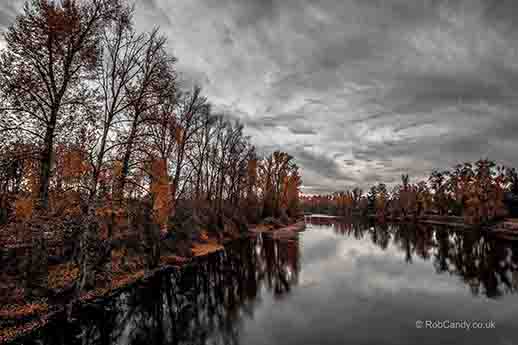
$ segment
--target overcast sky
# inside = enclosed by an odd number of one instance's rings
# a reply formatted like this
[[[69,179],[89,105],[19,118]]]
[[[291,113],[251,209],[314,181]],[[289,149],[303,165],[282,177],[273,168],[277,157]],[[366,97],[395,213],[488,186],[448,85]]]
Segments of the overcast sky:
[[[413,180],[428,175],[432,168],[447,168],[458,162],[488,157],[501,163],[518,167],[518,51],[518,0],[481,1],[385,0],[138,0],[136,21],[139,29],[147,31],[158,25],[169,39],[170,49],[179,60],[178,67],[184,79],[198,82],[217,109],[242,120],[260,153],[280,149],[293,154],[302,170],[306,193],[328,192],[358,185],[364,187],[379,181],[389,183],[399,180],[401,173],[409,173]],[[0,28],[5,28],[23,2],[19,0],[0,0]]]

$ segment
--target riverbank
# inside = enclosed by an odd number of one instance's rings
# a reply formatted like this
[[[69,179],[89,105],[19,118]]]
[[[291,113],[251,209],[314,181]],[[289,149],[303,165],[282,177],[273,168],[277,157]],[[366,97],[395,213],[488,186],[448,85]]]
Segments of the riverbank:
[[[223,238],[208,237],[205,233],[199,240],[192,243],[191,247],[192,257],[183,257],[176,255],[164,255],[160,257],[160,265],[154,270],[138,269],[143,266],[138,262],[127,262],[125,266],[134,268],[132,272],[117,273],[118,264],[114,265],[110,286],[101,286],[77,297],[73,295],[74,285],[79,275],[79,268],[69,264],[58,265],[49,269],[49,281],[53,285],[48,287],[54,291],[54,296],[37,299],[25,304],[7,305],[0,307],[0,344],[4,344],[29,335],[45,325],[58,314],[66,312],[68,316],[73,318],[76,311],[86,304],[99,303],[116,295],[140,282],[144,282],[155,275],[181,268],[213,253],[224,250],[226,244],[242,237],[255,236],[260,233],[270,235],[275,238],[284,239],[295,238],[297,233],[305,229],[305,222],[294,220],[290,225],[285,226],[275,221],[248,227],[248,231],[244,234]],[[124,253],[114,252],[112,256],[115,262],[119,262]],[[134,261],[143,261],[143,258],[138,258]]]
[[[268,226],[263,225],[248,229],[251,236],[252,235],[256,235],[260,233],[266,234],[270,234],[274,239],[291,239],[297,236],[298,233],[305,230],[305,221],[298,221],[290,225],[282,227]]]
[[[411,222],[423,224],[437,225],[451,227],[461,229],[477,229],[489,232],[510,240],[518,240],[518,219],[514,218],[508,218],[495,222],[492,224],[479,225],[466,223],[463,217],[451,216],[426,215],[418,218],[408,217],[407,218],[401,217],[385,217],[385,221],[394,222]],[[374,219],[380,219],[375,215],[368,215],[369,218]]]
[[[389,221],[400,222],[413,222],[427,224],[436,225],[440,225],[459,228],[472,228],[476,226],[465,223],[465,222],[463,217],[451,216],[425,215],[427,216],[421,216],[416,218],[412,217],[386,217],[385,219]],[[376,218],[376,215],[370,215],[371,218]]]

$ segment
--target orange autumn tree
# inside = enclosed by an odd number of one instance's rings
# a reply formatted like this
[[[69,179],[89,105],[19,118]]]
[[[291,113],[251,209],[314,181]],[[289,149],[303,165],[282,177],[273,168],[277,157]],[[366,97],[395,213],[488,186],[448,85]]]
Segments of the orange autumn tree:
[[[508,179],[504,167],[496,167],[495,163],[486,159],[487,160],[480,160],[475,163],[475,168],[471,175],[471,182],[464,190],[465,207],[464,216],[466,222],[472,224],[477,224],[484,223],[499,217],[505,216],[506,212],[504,202],[504,194]]]
[[[33,199],[34,198],[17,198],[15,201],[15,216],[17,220],[20,220],[25,221],[30,219],[32,215],[34,206]]]
[[[467,203],[470,198],[471,200],[471,204],[476,203],[476,191],[473,190],[474,174],[472,163],[465,163],[463,164],[457,164],[453,170],[449,174],[448,187],[450,196],[453,201],[454,213],[459,213],[464,216],[468,207]]]
[[[76,148],[72,148],[64,153],[63,160],[63,177],[66,183],[72,185],[78,183],[79,179],[89,170],[89,166],[86,157],[85,158],[86,153],[80,149]]]
[[[263,204],[263,217],[277,216],[281,216],[283,211],[287,210],[283,205],[283,198],[287,200],[289,194],[292,197],[293,205],[298,204],[298,183],[300,186],[300,176],[298,172],[298,167],[294,162],[294,158],[290,155],[284,152],[276,151],[259,162],[258,169],[258,185],[261,193]],[[296,206],[291,206],[289,211],[294,212]]]
[[[301,187],[302,182],[301,178],[296,167],[284,179],[283,193],[281,203],[281,207],[286,211],[288,215],[293,216],[297,214],[299,203],[300,185]]]
[[[431,208],[435,211],[440,215],[444,215],[448,213],[448,208],[449,200],[451,199],[449,191],[450,185],[448,179],[450,175],[447,171],[443,171],[433,170],[430,176],[427,181],[430,187],[430,191],[432,199],[431,202]]]
[[[163,159],[154,159],[151,164],[151,189],[153,204],[153,211],[154,221],[159,225],[162,232],[167,232],[167,229],[172,209],[173,203],[171,189],[171,183],[167,168],[167,161]]]
[[[420,181],[415,187],[417,195],[416,200],[417,198],[417,216],[421,216],[427,213],[432,208],[433,204],[433,196],[430,191],[426,182]]]
[[[113,162],[111,172],[111,192],[112,190],[111,197],[114,208],[119,202],[123,201],[119,199],[123,197],[118,192],[118,186],[120,177],[121,179],[123,167],[122,161],[118,160],[117,160]]]
[[[23,190],[19,192],[16,196],[14,210],[14,215],[16,220],[29,220],[33,214],[38,196],[39,185],[38,170],[38,164],[37,159],[29,158],[23,160],[23,165],[22,169],[23,173]]]
[[[79,215],[81,212],[80,208],[82,187],[83,187],[86,177],[90,171],[90,166],[88,162],[87,153],[80,146],[76,145],[68,147],[64,145],[58,145],[56,148],[56,156],[54,165],[56,173],[54,177],[56,188],[52,190],[50,194],[51,208],[53,212],[60,214]]]
[[[337,210],[340,215],[348,215],[352,214],[354,203],[354,199],[353,195],[350,191],[346,191],[344,192],[338,192],[333,195],[332,201],[336,206]]]
[[[99,218],[107,220],[102,224],[101,237],[118,237],[123,234],[118,230],[128,227],[128,221],[127,210],[123,208],[118,200],[114,200],[115,196],[114,191],[122,170],[122,164],[119,160],[115,160],[111,165],[100,172],[98,177],[99,189],[99,203],[97,206],[96,213]]]
[[[376,187],[377,192],[375,196],[375,204],[376,216],[379,218],[385,218],[387,215],[387,209],[389,202],[389,195],[385,184],[381,183]]]

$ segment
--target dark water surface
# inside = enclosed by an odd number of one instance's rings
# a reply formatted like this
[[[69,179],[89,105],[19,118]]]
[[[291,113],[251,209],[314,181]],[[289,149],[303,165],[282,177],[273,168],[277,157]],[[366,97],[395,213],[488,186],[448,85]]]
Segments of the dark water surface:
[[[474,232],[455,232],[431,226],[347,224],[328,219],[312,220],[298,239],[279,241],[266,237],[239,241],[227,247],[225,253],[217,254],[181,271],[163,276],[123,294],[106,305],[87,308],[77,322],[56,321],[27,344],[65,345],[77,344],[234,344],[253,345],[398,344],[518,344],[518,245]],[[443,326],[454,326],[449,321],[486,321],[489,329],[432,329],[426,321],[444,321]],[[415,327],[418,320],[423,320],[423,329]]]

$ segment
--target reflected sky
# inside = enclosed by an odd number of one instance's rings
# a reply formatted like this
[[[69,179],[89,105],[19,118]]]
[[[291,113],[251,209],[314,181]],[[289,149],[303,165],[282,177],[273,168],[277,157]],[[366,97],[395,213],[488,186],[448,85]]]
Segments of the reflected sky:
[[[458,274],[447,272],[438,273],[433,261],[437,248],[430,245],[428,260],[414,254],[409,261],[407,255],[396,239],[395,228],[387,229],[391,236],[388,246],[384,249],[372,241],[373,231],[364,228],[360,238],[356,238],[349,233],[343,235],[338,232],[338,224],[323,225],[309,225],[307,231],[301,235],[301,271],[299,275],[299,284],[281,305],[267,298],[257,311],[255,319],[245,322],[242,344],[464,344],[514,344],[518,338],[514,330],[517,325],[518,299],[511,291],[497,298],[490,298],[483,294],[474,295],[469,285]],[[415,320],[494,320],[497,330],[444,330],[416,329]],[[450,237],[463,236],[450,234]]]

